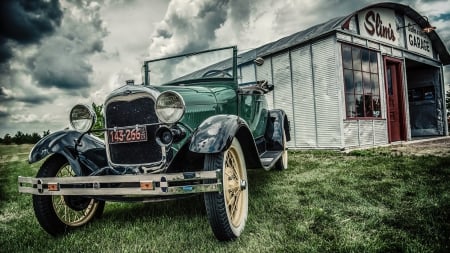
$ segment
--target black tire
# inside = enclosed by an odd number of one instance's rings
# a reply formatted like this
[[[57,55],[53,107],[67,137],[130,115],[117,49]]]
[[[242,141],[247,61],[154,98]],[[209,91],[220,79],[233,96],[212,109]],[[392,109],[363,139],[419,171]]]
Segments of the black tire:
[[[221,241],[229,241],[238,237],[244,229],[248,214],[248,198],[247,175],[245,162],[242,150],[238,140],[234,139],[230,147],[226,151],[216,154],[207,154],[205,157],[204,169],[209,171],[222,170],[223,192],[205,193],[204,197],[207,215],[213,232],[217,239]]]
[[[283,137],[282,135],[283,143],[283,149],[282,154],[278,161],[276,162],[275,166],[275,170],[280,170],[278,171],[284,170],[288,168],[288,152],[286,139],[286,135],[284,131],[283,132]]]
[[[41,226],[45,231],[54,236],[64,234],[73,228],[80,227],[86,224],[94,218],[98,218],[102,215],[105,205],[105,201],[97,200],[80,196],[67,196],[33,195],[33,206],[36,217]],[[65,158],[59,155],[53,155],[46,160],[38,172],[37,177],[51,177],[74,176],[74,173],[72,169]]]

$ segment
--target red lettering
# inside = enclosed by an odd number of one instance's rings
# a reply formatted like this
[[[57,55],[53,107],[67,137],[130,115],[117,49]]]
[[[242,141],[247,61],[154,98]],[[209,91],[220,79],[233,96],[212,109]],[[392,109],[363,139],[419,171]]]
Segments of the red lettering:
[[[373,11],[368,11],[365,17],[366,22],[364,24],[366,31],[371,35],[373,35],[375,32],[375,28],[372,22],[373,21],[375,21],[375,15]]]
[[[390,22],[387,27],[383,25],[383,22],[379,13],[376,13],[376,14],[372,11],[368,11],[365,16],[365,19],[364,26],[368,34],[372,36],[376,33],[378,37],[387,39],[393,41],[397,40],[396,39],[394,31],[392,28]]]

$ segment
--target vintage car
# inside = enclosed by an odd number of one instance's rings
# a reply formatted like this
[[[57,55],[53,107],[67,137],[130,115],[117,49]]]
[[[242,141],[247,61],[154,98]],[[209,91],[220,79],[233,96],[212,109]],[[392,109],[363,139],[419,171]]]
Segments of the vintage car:
[[[227,47],[147,61],[143,65],[143,83],[138,85],[130,81],[107,96],[103,106],[103,129],[92,129],[97,117],[91,107],[84,105],[75,105],[70,112],[71,129],[55,132],[43,138],[34,146],[29,155],[29,162],[33,163],[46,158],[35,177],[19,177],[19,192],[32,194],[34,211],[38,221],[44,230],[52,235],[64,234],[69,230],[83,225],[102,214],[106,201],[158,201],[203,194],[206,211],[214,235],[220,240],[227,241],[238,237],[243,231],[248,213],[248,186],[247,169],[284,170],[288,165],[288,156],[286,142],[290,140],[289,123],[283,110],[268,110],[265,94],[272,91],[274,86],[263,80],[238,85],[237,47]],[[263,58],[257,58],[255,69],[263,63]],[[104,133],[104,141],[97,137],[97,133]]]

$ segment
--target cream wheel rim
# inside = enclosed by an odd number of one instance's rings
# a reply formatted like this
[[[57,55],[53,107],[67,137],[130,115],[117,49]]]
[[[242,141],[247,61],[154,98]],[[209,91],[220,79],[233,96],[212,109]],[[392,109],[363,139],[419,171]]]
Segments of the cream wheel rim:
[[[224,191],[226,208],[230,218],[231,224],[235,227],[239,227],[242,221],[244,206],[244,201],[245,179],[243,179],[243,170],[241,162],[238,158],[239,157],[236,149],[232,147],[226,153],[225,165],[224,174]]]

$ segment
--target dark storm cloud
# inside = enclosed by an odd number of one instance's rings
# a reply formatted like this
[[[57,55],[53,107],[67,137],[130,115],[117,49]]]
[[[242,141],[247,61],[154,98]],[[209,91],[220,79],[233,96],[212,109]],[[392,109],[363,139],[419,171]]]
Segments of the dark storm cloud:
[[[201,21],[197,23],[199,29],[191,30],[195,32],[194,40],[190,40],[186,45],[182,52],[190,52],[204,49],[209,47],[209,43],[214,40],[215,36],[215,30],[219,28],[226,20],[227,12],[227,7],[228,1],[216,1],[212,0],[210,1],[205,1],[200,5],[200,9],[198,13],[194,18],[195,19]],[[188,19],[180,20],[175,16],[173,21],[178,22],[175,24],[179,24],[179,28],[182,29],[188,24],[189,26],[190,20]]]
[[[435,17],[436,20],[441,20],[446,21],[450,20],[450,13],[445,13],[443,14],[438,15],[440,16]]]
[[[52,101],[54,99],[49,95],[43,95],[31,94],[26,96],[20,97],[16,97],[15,100],[21,102],[26,103],[32,105],[39,105],[48,103]]]
[[[82,1],[75,1],[75,6],[80,16],[76,16],[72,13],[67,13],[61,26],[52,37],[45,39],[42,43],[37,53],[29,59],[28,65],[32,72],[33,79],[37,81],[40,86],[46,88],[55,87],[67,91],[72,94],[78,94],[87,95],[88,89],[93,85],[88,78],[93,73],[93,68],[89,61],[89,59],[92,55],[103,51],[103,38],[107,35],[107,31],[103,26],[103,22],[99,15],[100,6],[96,6]]]
[[[86,62],[84,53],[80,52],[75,42],[63,36],[58,36],[50,39],[40,48],[39,52],[32,60],[31,65],[33,69],[33,78],[39,82],[40,86],[49,88],[54,87],[70,90],[86,88],[90,86],[88,76],[92,71],[92,66]]]
[[[55,28],[60,25],[63,14],[60,8],[60,3],[56,0],[47,1],[43,0],[35,0],[31,1],[21,0],[2,0],[0,3],[0,62],[6,62],[13,56],[12,51],[13,42],[19,44],[29,44],[36,43],[45,36],[54,32]]]
[[[4,104],[5,102],[12,101],[13,99],[13,97],[9,95],[6,91],[4,87],[0,87],[0,104]]]
[[[233,19],[232,20],[245,22],[249,19],[250,15],[250,1],[246,0],[244,1],[230,1],[230,14],[229,18]]]
[[[8,118],[11,114],[6,111],[1,111],[0,109],[0,119],[3,119],[0,121],[4,122],[3,118],[4,119]]]
[[[157,29],[156,33],[156,37],[160,37],[166,39],[168,39],[172,37],[172,33],[171,33],[167,30],[161,29]]]
[[[190,2],[180,1],[172,1],[169,6],[165,19],[160,23],[152,37],[152,47],[157,50],[161,50],[161,55],[169,55],[179,53],[189,52],[209,48],[216,38],[215,32],[226,22],[229,8],[230,8],[230,1],[226,0],[215,1],[215,0],[199,0]],[[235,9],[235,15],[239,16],[241,14]],[[236,2],[235,6],[242,5]]]

